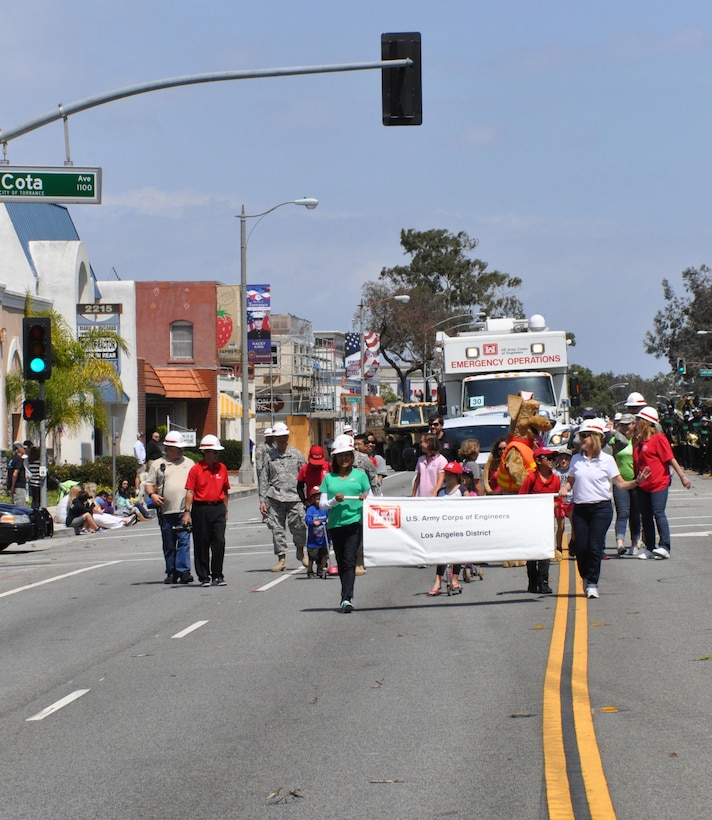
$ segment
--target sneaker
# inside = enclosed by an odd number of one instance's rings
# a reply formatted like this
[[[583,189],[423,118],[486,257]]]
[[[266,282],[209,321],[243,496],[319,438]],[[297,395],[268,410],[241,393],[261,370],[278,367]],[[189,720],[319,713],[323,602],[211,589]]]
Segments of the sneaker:
[[[553,590],[552,589],[548,583],[544,583],[539,586],[538,590],[539,594],[553,594]]]
[[[221,577],[216,577],[212,579],[212,586],[226,586],[227,584],[224,578],[225,577],[219,576]]]
[[[638,547],[636,546],[630,546],[627,551],[627,555],[635,557],[638,553]]]
[[[190,572],[186,571],[181,574],[179,580],[181,584],[188,584],[193,583],[194,579]]]
[[[665,547],[659,546],[652,550],[653,556],[658,559],[670,559],[670,553]]]
[[[637,555],[637,559],[645,560],[654,558],[653,554],[650,550],[644,549],[639,551]]]
[[[171,574],[167,574],[164,580],[164,584],[169,585],[174,583],[174,577],[172,573]]]
[[[341,610],[345,613],[349,613],[353,611],[354,607],[351,601],[345,600],[341,602]]]
[[[624,545],[621,545],[617,546],[617,553],[619,557],[620,557],[624,555],[628,552],[628,547],[627,549]]]
[[[587,599],[594,598],[598,599],[599,595],[598,588],[592,585],[587,586],[585,591]]]
[[[201,579],[200,584],[201,587],[210,587],[211,583],[210,579]]]

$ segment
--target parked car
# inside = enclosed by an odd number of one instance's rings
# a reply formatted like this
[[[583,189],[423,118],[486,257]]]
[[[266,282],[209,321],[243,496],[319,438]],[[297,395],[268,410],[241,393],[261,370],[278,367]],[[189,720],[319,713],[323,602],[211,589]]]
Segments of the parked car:
[[[29,541],[38,540],[48,537],[52,537],[54,525],[51,516],[45,508],[35,509],[10,503],[0,503],[0,551],[5,549],[11,544],[16,543],[20,545]]]

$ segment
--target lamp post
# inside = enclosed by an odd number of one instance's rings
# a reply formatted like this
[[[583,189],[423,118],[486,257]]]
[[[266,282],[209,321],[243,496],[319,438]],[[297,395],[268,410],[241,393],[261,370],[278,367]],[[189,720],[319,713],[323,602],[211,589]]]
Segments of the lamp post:
[[[372,307],[387,301],[393,300],[404,304],[410,302],[410,296],[406,294],[400,294],[391,296],[369,303],[362,303],[358,304],[359,312],[360,361],[361,371],[360,388],[361,396],[360,400],[359,431],[362,433],[366,431],[366,400],[367,382],[365,372],[365,344],[364,321],[365,309]]]
[[[239,483],[244,484],[254,484],[256,480],[250,455],[249,390],[248,332],[247,323],[247,244],[249,237],[246,230],[246,222],[249,218],[258,220],[250,231],[250,235],[261,219],[282,206],[291,204],[303,206],[310,210],[316,208],[319,200],[312,198],[303,198],[280,203],[261,213],[250,215],[246,214],[244,204],[239,215],[240,223],[241,253],[240,264],[240,276],[241,291],[240,295],[241,377],[242,405],[241,432],[242,446],[242,456],[239,474]]]

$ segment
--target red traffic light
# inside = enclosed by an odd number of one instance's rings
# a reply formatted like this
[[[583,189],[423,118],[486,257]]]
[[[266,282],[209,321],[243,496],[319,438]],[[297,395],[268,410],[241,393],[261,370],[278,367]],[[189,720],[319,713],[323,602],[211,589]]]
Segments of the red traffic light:
[[[30,400],[24,400],[22,408],[22,413],[24,421],[38,422],[46,418],[46,412],[45,401],[38,399],[34,399]]]

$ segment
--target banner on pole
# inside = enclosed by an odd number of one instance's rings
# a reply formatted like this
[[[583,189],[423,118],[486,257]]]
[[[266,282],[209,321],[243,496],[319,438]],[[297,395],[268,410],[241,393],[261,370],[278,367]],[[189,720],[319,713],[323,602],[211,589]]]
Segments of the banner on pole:
[[[554,494],[443,498],[369,497],[364,502],[364,558],[366,567],[391,566],[418,566],[424,564],[471,563],[553,559],[555,546],[554,529]]]

